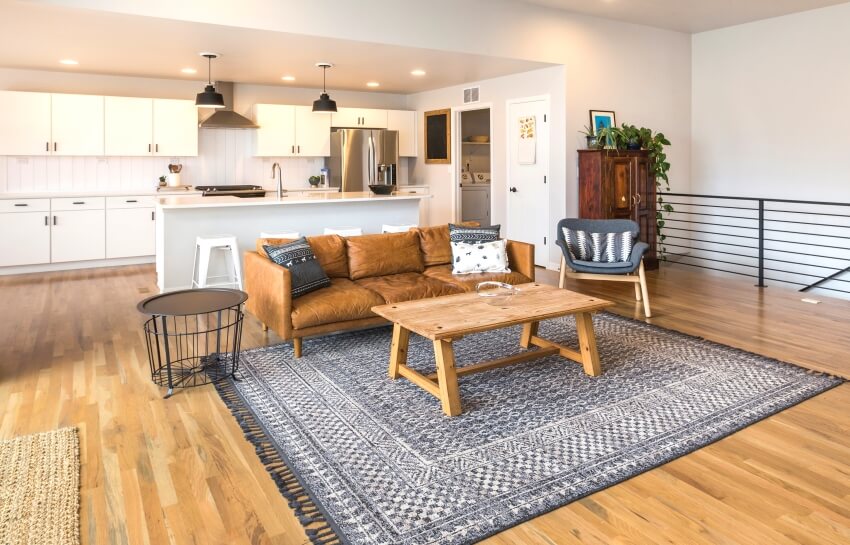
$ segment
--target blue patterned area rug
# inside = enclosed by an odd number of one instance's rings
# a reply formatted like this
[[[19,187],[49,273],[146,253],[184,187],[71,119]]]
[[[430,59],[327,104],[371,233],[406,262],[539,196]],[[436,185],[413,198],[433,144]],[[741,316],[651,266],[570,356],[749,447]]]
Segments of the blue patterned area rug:
[[[393,381],[387,375],[391,330],[385,328],[304,341],[304,358],[295,359],[288,344],[243,352],[238,381],[219,382],[218,389],[314,543],[409,545],[472,543],[693,451],[841,383],[841,379],[807,371],[799,367],[603,312],[594,317],[603,374],[596,378],[585,376],[580,365],[555,356],[459,378],[464,414],[453,418],[442,415],[439,400],[404,379]],[[458,366],[518,353],[519,327],[469,336],[455,342]],[[412,334],[408,365],[421,371],[434,372],[431,342]],[[541,323],[541,337],[576,345],[575,320],[565,318]]]

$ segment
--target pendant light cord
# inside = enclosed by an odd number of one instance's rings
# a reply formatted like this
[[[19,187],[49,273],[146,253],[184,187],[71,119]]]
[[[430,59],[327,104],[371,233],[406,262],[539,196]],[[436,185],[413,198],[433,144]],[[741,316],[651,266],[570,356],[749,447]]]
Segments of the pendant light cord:
[[[207,57],[208,61],[208,85],[211,85],[211,61],[212,57],[208,55]]]
[[[325,66],[323,66],[323,93],[326,93],[326,71],[327,67]]]

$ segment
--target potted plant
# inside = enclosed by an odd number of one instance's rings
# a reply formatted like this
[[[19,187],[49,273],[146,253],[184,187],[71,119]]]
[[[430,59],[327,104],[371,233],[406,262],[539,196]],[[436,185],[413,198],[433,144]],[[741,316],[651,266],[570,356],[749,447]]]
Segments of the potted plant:
[[[308,177],[308,180],[309,184],[313,187],[318,187],[319,184],[321,180],[320,176],[315,175]]]
[[[587,144],[587,149],[597,149],[599,140],[597,136],[591,127],[586,125],[582,131],[578,131],[585,136]]]
[[[641,150],[643,141],[641,130],[645,131],[649,129],[638,129],[637,127],[630,125],[623,125],[619,130],[620,141],[624,144],[625,148],[629,150]]]

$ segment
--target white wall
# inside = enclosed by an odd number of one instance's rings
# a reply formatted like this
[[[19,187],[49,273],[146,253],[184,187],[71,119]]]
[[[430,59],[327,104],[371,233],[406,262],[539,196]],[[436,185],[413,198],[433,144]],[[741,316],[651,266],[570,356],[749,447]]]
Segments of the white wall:
[[[276,183],[270,178],[272,162],[278,161],[282,166],[285,186],[293,188],[308,187],[307,177],[318,173],[324,165],[323,158],[257,158],[252,156],[254,130],[201,129],[199,133],[199,156],[176,158],[142,157],[0,157],[0,192],[113,191],[150,190],[157,186],[159,176],[166,174],[168,163],[176,160],[183,164],[182,183],[196,185],[256,184],[272,188]],[[0,68],[0,89],[7,90],[170,98],[191,98],[203,88],[203,82],[194,81],[114,76]],[[320,90],[279,86],[236,84],[234,88],[234,110],[250,116],[250,108],[254,103],[309,104],[319,95]],[[347,106],[357,107],[404,108],[406,96],[384,93],[334,92],[334,98]],[[407,172],[405,159],[399,167],[399,179],[404,182]]]
[[[850,69],[850,48],[847,41],[850,28],[850,3],[693,35],[692,188],[695,193],[850,202],[850,172],[840,164],[850,149]]]
[[[565,150],[569,148],[566,141],[565,108],[565,80],[564,67],[559,66],[469,84],[481,86],[479,106],[489,105],[491,109],[491,153],[493,161],[491,176],[492,223],[505,225],[507,209],[507,149],[506,100],[533,96],[548,95],[550,99],[549,131],[550,135],[550,177],[548,205],[551,228],[549,240],[553,240],[555,222],[566,214],[565,202],[571,203],[576,210],[575,199],[570,195],[577,194],[575,177],[568,178],[566,171],[567,165]],[[424,137],[419,139],[419,157],[411,163],[411,183],[428,185],[434,197],[430,207],[429,224],[443,224],[460,218],[454,218],[453,197],[455,183],[452,177],[453,167],[458,165],[424,164]],[[408,99],[408,108],[417,110],[418,119],[422,119],[425,111],[463,106],[463,85],[412,95]],[[553,245],[550,249],[550,262],[559,263],[558,248]],[[452,126],[453,137],[457,137],[457,126]],[[453,148],[453,161],[458,161]]]

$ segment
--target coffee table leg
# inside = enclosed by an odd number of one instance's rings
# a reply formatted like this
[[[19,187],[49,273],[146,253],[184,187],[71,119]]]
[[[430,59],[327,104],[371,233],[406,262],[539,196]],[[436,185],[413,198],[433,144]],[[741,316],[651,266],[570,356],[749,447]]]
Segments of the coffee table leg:
[[[450,340],[434,340],[434,344],[437,372],[442,408],[445,414],[449,416],[457,416],[462,412],[455,366],[453,347]]]
[[[601,368],[593,326],[592,317],[591,313],[577,313],[575,316],[577,328],[578,338],[585,373],[590,376],[599,376],[601,373]]]
[[[399,367],[407,364],[407,353],[409,342],[410,331],[395,323],[393,327],[393,332],[389,370],[389,377],[396,380],[400,376]]]
[[[539,322],[531,322],[529,323],[523,324],[523,329],[520,344],[522,348],[529,348],[531,344],[531,338],[537,335],[538,331]]]

